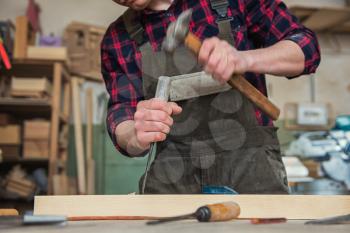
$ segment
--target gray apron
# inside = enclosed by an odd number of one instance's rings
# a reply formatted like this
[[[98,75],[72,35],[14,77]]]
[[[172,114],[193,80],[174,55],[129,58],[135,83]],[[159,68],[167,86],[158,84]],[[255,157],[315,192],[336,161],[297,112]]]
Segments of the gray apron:
[[[176,102],[184,109],[182,113],[174,117],[174,123],[166,140],[158,143],[155,158],[149,170],[145,191],[146,194],[200,194],[204,186],[226,186],[241,194],[263,193],[276,194],[287,194],[289,189],[285,169],[281,159],[280,148],[276,132],[278,128],[272,127],[259,126],[257,121],[252,103],[238,91],[233,89],[228,90],[224,88],[217,93]],[[153,52],[150,44],[146,43],[138,48],[142,54],[143,90],[145,99],[154,98],[158,76],[171,76],[188,74],[201,71],[201,67],[197,63],[197,58],[189,51],[183,47],[178,48],[173,55],[167,55],[163,51]],[[224,29],[219,31],[219,37],[230,41],[234,41],[232,34]],[[143,180],[143,175],[140,180],[140,188]]]

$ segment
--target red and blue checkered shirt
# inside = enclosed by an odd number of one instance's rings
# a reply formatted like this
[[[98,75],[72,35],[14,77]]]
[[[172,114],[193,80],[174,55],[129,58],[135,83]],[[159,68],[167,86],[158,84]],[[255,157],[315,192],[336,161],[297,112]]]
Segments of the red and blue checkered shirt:
[[[314,33],[300,24],[296,18],[288,10],[285,4],[280,0],[229,0],[231,5],[228,10],[228,15],[233,16],[232,29],[235,39],[235,47],[239,50],[249,50],[271,46],[281,40],[291,40],[299,45],[305,56],[305,68],[302,74],[314,73],[320,62],[320,54],[318,42]],[[108,131],[117,149],[122,150],[118,147],[115,134],[115,130],[118,124],[124,121],[133,119],[136,108],[138,102],[144,99],[142,88],[141,54],[135,41],[131,39],[126,30],[123,20],[119,18],[109,26],[101,45],[102,72],[107,90],[110,96],[108,107],[107,122]],[[166,34],[166,30],[169,23],[176,20],[177,16],[186,9],[193,8],[193,14],[189,29],[201,39],[218,35],[218,27],[215,21],[216,17],[210,6],[210,0],[175,0],[168,10],[157,12],[145,11],[141,12],[140,20],[145,30],[145,36],[155,51],[159,49]],[[244,77],[263,93],[267,95],[265,78],[263,74],[246,73]],[[256,117],[260,125],[272,125],[272,120],[257,108],[255,110]]]

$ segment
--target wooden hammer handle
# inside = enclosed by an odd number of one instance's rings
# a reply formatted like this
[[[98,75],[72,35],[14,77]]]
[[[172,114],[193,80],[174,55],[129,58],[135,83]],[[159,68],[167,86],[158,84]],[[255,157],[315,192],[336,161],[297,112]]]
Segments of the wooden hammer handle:
[[[274,120],[277,120],[280,114],[279,108],[275,105],[264,95],[250,83],[241,75],[233,75],[228,82],[230,86],[237,89],[265,113]],[[190,49],[196,54],[199,54],[200,49],[203,43],[192,33],[190,31],[185,39],[185,45]]]

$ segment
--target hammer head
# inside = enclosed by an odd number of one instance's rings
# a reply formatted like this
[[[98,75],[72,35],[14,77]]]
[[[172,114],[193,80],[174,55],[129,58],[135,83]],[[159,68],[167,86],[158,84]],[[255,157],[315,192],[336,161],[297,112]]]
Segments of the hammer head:
[[[183,43],[189,31],[189,23],[191,19],[192,13],[192,9],[188,9],[179,15],[178,19],[170,24],[167,30],[166,36],[163,42],[162,47],[165,51],[170,53],[174,51],[181,43]]]

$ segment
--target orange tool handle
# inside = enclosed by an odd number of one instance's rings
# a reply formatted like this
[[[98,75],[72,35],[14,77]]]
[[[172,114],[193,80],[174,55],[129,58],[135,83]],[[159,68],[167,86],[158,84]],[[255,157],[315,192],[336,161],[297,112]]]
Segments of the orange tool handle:
[[[241,75],[233,75],[228,83],[232,88],[236,88],[239,91],[270,117],[274,120],[277,120],[280,114],[280,109],[275,105],[263,94],[250,83]],[[198,37],[193,34],[190,31],[185,39],[185,45],[190,49],[196,54],[200,54],[199,53],[202,43]]]
[[[238,217],[240,214],[240,207],[237,203],[233,202],[226,202],[222,203],[209,205],[206,206],[210,209],[211,215],[211,216],[209,220],[211,222],[223,221],[227,221],[238,218]]]

